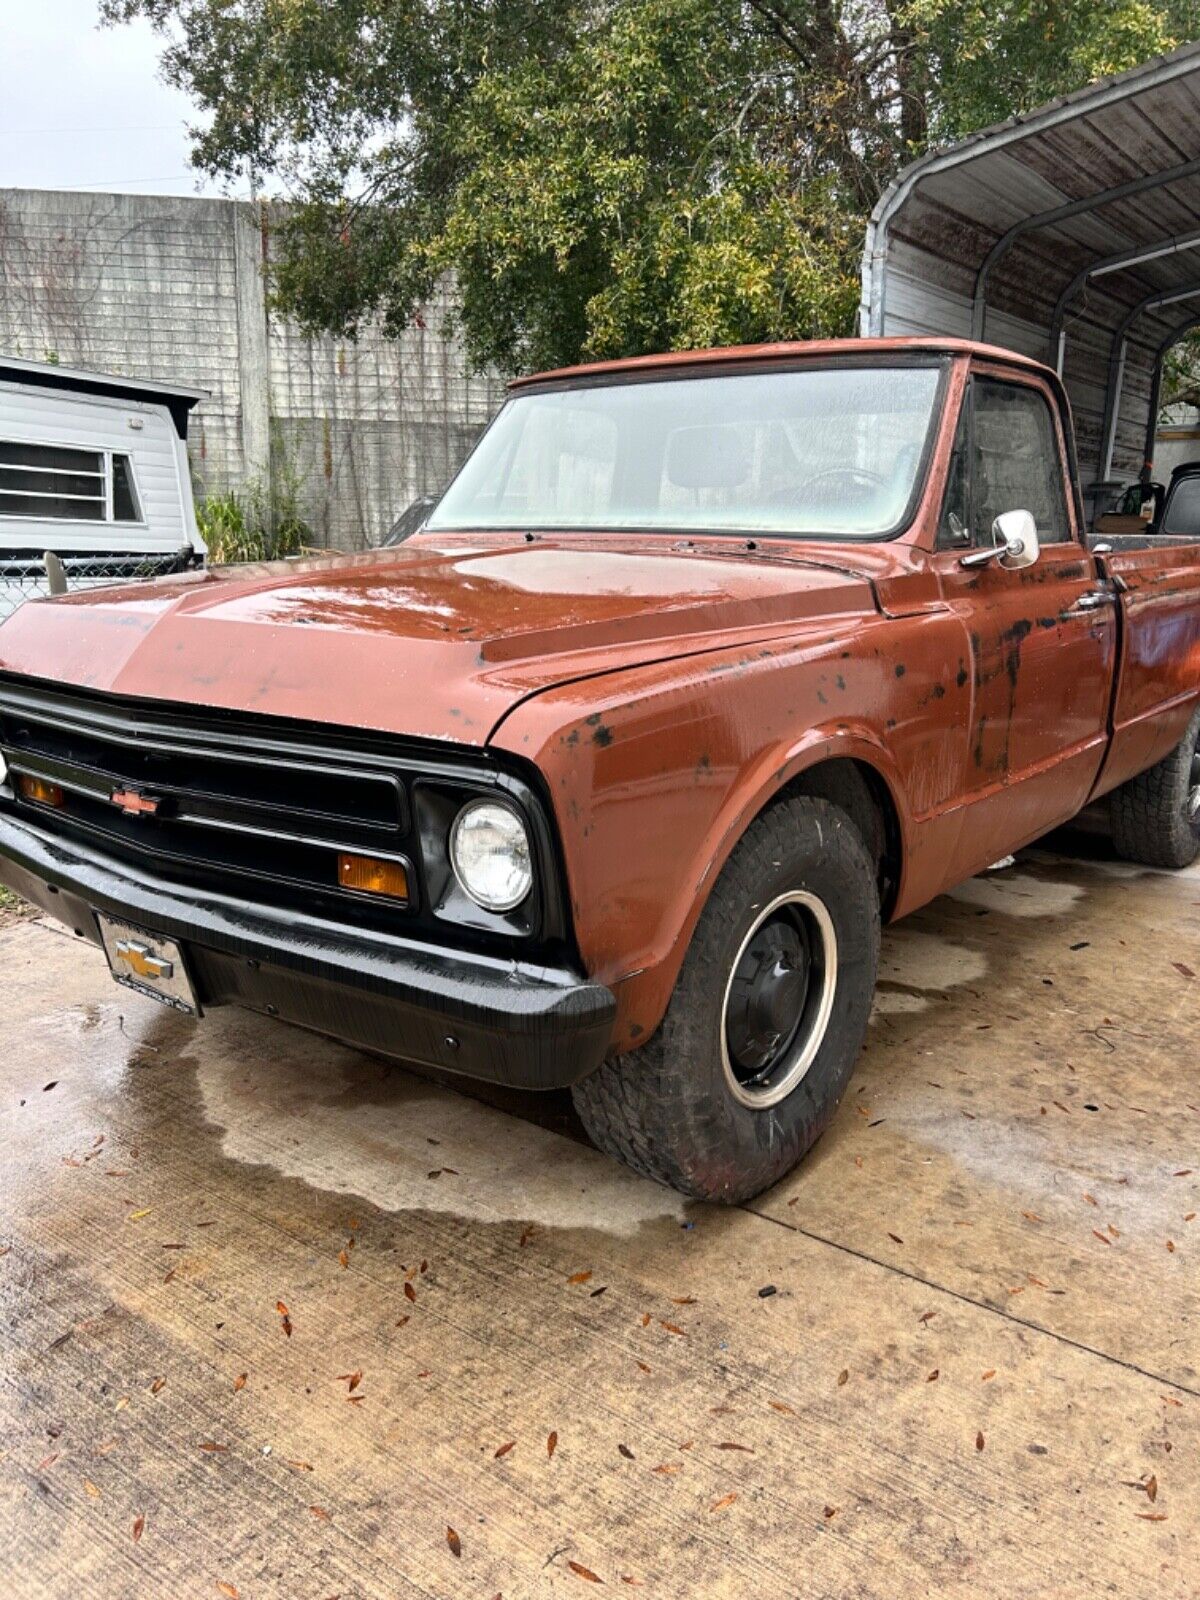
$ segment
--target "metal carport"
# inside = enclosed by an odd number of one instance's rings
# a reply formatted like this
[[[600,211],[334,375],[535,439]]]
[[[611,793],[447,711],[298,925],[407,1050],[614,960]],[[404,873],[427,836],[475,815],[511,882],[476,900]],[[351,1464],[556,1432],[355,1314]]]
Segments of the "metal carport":
[[[864,336],[938,332],[980,338],[1044,359],[1062,373],[1074,408],[1082,481],[1089,504],[1106,481],[1138,475],[1152,456],[1162,363],[1169,348],[1200,321],[1200,44],[1191,44],[1119,76],[1107,79],[912,163],[883,195],[870,221],[863,261],[860,324]]]

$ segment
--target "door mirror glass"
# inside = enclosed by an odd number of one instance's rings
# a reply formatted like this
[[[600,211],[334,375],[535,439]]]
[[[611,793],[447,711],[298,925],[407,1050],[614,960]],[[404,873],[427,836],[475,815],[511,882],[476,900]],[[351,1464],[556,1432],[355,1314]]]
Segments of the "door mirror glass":
[[[1009,570],[1018,570],[1032,565],[1038,560],[1040,553],[1040,544],[1037,526],[1034,516],[1027,510],[1014,510],[1003,513],[996,518],[993,525],[993,536],[999,551],[999,564]]]

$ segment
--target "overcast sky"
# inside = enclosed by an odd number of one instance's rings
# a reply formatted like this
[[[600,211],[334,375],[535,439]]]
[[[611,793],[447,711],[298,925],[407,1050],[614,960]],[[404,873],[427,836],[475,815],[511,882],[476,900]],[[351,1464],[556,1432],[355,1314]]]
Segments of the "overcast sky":
[[[98,0],[0,0],[0,186],[123,191],[144,194],[221,193],[219,186],[200,184],[189,168],[185,122],[195,117],[188,99],[162,83],[158,76],[158,40],[142,23],[105,30],[97,27]]]

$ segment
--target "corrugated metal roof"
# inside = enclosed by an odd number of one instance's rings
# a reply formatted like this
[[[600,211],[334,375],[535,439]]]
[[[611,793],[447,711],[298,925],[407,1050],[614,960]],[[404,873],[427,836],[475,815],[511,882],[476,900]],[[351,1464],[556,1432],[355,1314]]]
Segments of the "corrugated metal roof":
[[[871,220],[863,264],[862,332],[875,335],[946,333],[983,337],[1060,366],[1074,406],[1085,483],[1114,472],[1129,476],[1142,466],[1162,352],[1200,318],[1200,42],[1113,76],[923,158],[905,170],[882,198]]]

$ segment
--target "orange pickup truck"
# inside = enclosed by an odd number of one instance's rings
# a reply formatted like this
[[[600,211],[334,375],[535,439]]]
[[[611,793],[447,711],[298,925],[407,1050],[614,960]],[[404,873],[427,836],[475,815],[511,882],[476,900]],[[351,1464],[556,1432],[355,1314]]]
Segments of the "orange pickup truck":
[[[394,550],[182,576],[26,605],[0,628],[0,880],[103,948],[116,979],[190,1013],[233,1002],[411,1061],[515,1086],[569,1088],[593,1138],[640,1171],[694,1196],[735,1201],[772,1184],[812,1146],[844,1094],[871,1012],[881,920],[898,918],[1107,795],[1116,848],[1136,861],[1181,868],[1200,854],[1200,539],[1133,534],[1088,547],[1066,400],[1053,372],[1009,352],[955,340],[866,340],[735,349],[603,364],[522,380],[420,532]]]

